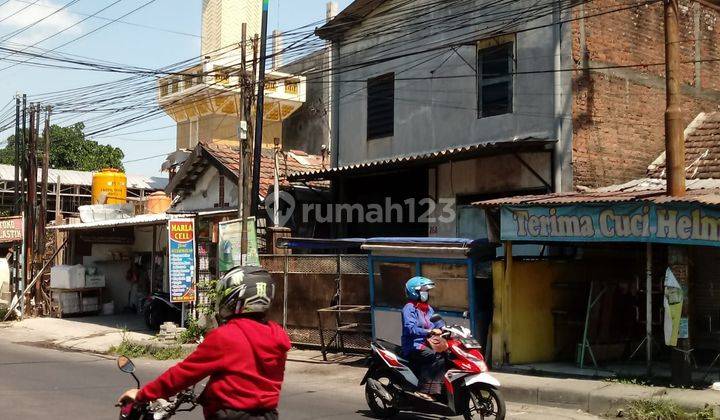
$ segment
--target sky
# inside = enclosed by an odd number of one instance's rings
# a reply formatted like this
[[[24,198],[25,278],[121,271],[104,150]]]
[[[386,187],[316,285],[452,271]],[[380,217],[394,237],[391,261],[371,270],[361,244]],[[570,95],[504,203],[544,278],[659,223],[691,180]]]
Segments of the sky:
[[[88,36],[57,50],[59,52],[153,69],[200,55],[201,8],[202,0],[156,0],[133,14],[94,33],[89,33],[109,21],[86,17],[110,6],[97,16],[114,19],[146,3],[146,0],[0,0],[0,45],[8,42],[25,45],[43,41],[39,46],[49,50],[83,35]],[[125,154],[126,173],[158,176],[165,154],[174,151],[175,137],[174,121],[168,117],[162,117],[110,133],[104,133],[92,140],[122,148]],[[0,72],[0,108],[7,106],[17,92],[33,95],[70,89],[120,79],[123,75],[85,71],[41,68],[20,65]],[[325,18],[327,0],[270,0],[269,34],[275,29],[286,30],[303,26]],[[38,20],[42,22],[20,33],[14,33]],[[341,11],[352,0],[338,0]],[[0,132],[0,139],[5,140],[13,131]],[[6,66],[0,54],[0,66]],[[140,133],[134,132],[162,128]]]

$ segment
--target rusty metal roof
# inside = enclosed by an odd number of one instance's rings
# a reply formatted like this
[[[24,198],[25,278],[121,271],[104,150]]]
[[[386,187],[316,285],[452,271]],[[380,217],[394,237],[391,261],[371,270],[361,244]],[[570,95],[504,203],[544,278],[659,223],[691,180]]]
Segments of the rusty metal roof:
[[[541,195],[517,196],[477,202],[472,204],[481,207],[488,208],[506,206],[536,206],[611,203],[618,203],[638,201],[652,202],[657,204],[678,203],[691,203],[715,206],[720,206],[720,180],[711,179],[695,180],[687,180],[687,195],[683,197],[671,197],[665,195],[666,189],[665,180],[661,179],[643,178],[623,184],[580,192],[560,193]]]
[[[370,161],[349,165],[320,170],[291,173],[287,178],[291,181],[305,181],[321,179],[328,179],[348,174],[359,175],[365,173],[373,173],[396,170],[411,166],[417,166],[430,163],[441,163],[473,158],[481,156],[512,152],[520,152],[542,150],[549,150],[548,147],[556,142],[555,140],[528,137],[517,139],[482,143],[456,147],[442,150]]]

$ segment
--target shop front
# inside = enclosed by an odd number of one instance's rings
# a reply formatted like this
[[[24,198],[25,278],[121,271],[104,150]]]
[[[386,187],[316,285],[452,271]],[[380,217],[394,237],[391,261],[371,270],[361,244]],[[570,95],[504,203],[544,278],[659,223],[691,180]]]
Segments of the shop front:
[[[715,191],[690,191],[688,198],[674,201],[656,191],[610,191],[509,198],[476,203],[488,212],[496,227],[494,234],[504,245],[506,258],[493,264],[493,274],[495,310],[492,331],[492,363],[538,370],[557,370],[585,375],[644,374],[652,368],[660,369],[671,360],[679,339],[690,338],[692,359],[699,365],[708,364],[720,353],[720,293],[720,276],[715,262],[720,258],[720,208],[717,204]],[[513,247],[519,244],[538,244],[544,249],[540,258],[513,257]]]
[[[153,292],[169,293],[167,262],[168,222],[176,216],[164,214],[148,214],[122,219],[50,226],[46,229],[66,233],[69,242],[65,248],[64,265],[52,267],[50,288],[55,316],[64,316],[102,314],[108,315],[134,313],[140,315],[146,298]]]

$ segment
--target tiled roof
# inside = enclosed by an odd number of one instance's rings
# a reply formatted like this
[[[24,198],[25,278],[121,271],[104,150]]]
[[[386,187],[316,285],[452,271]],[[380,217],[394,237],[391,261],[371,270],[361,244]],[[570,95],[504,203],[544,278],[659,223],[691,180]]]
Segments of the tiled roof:
[[[686,166],[686,179],[720,179],[720,111],[712,113],[702,113],[690,124],[685,132]],[[665,156],[664,152],[648,169],[648,176],[654,178],[666,178]]]
[[[324,169],[322,157],[317,155],[310,155],[304,152],[295,150],[291,151],[282,152],[279,160],[280,186],[291,186],[286,176],[290,173],[309,171],[316,171]],[[219,143],[212,143],[206,144],[204,143],[198,146],[203,148],[210,154],[229,171],[235,176],[235,182],[240,173],[240,157],[239,148]],[[274,182],[274,164],[273,155],[274,151],[270,149],[263,149],[261,158],[260,177],[260,189],[259,193],[261,197],[265,197],[273,186]],[[313,186],[322,188],[327,187],[327,183],[314,183]]]

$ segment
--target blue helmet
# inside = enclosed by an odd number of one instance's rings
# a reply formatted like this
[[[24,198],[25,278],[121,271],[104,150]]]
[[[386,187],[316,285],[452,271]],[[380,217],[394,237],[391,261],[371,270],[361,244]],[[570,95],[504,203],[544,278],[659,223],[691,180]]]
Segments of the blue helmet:
[[[424,287],[428,289],[431,289],[435,287],[435,283],[431,279],[424,277],[420,276],[416,276],[407,281],[405,289],[407,297],[412,300],[420,300],[420,289]]]

